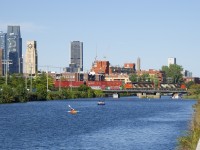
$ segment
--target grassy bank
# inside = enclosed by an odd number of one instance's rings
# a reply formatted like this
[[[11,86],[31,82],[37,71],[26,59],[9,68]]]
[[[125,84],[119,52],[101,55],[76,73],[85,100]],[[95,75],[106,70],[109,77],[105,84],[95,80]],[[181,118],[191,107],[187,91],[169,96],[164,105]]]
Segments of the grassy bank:
[[[185,136],[179,138],[179,145],[178,150],[196,150],[196,147],[200,137],[200,100],[198,100],[196,104],[193,106],[194,110],[193,118],[190,126],[190,130],[187,132]]]

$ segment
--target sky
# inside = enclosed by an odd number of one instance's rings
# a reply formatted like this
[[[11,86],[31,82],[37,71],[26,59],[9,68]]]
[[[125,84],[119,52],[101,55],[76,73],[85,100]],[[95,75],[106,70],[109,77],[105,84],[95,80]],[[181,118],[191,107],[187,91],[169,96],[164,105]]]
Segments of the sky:
[[[0,31],[7,32],[7,25],[20,25],[22,39],[23,41],[23,56],[25,53],[27,40],[33,40],[37,41],[38,59],[38,64],[40,69],[44,69],[45,66],[50,66],[50,70],[54,71],[58,71],[56,67],[66,67],[69,65],[70,45],[70,41],[79,41],[83,42],[84,52],[83,56],[84,66],[84,71],[90,70],[93,61],[97,55],[97,60],[108,60],[112,66],[123,66],[124,63],[137,63],[137,58],[140,57],[142,70],[154,69],[159,70],[163,65],[167,65],[167,59],[170,57],[175,57],[178,65],[181,65],[184,69],[192,72],[194,77],[200,77],[199,61],[200,53],[200,0],[56,0],[39,0],[29,1],[25,0],[11,1],[0,0]]]

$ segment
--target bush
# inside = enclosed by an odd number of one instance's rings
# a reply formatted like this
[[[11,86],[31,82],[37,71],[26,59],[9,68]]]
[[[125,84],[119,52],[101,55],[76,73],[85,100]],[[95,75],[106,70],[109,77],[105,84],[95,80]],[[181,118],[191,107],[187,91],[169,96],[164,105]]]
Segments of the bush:
[[[3,85],[1,91],[0,99],[0,103],[10,103],[14,101],[13,90],[9,85]]]
[[[196,150],[196,147],[200,137],[200,101],[199,99],[198,103],[193,106],[194,110],[194,112],[193,119],[191,124],[190,131],[187,132],[186,135],[180,138],[179,139],[179,150]]]
[[[56,100],[63,99],[62,92],[56,91],[52,91],[54,92],[48,92],[47,96],[47,100]]]

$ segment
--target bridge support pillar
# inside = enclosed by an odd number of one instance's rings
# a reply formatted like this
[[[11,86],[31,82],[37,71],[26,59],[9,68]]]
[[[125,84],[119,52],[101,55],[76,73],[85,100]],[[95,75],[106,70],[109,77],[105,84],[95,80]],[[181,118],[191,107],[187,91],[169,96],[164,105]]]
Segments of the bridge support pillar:
[[[119,98],[119,94],[118,93],[114,93],[113,96],[113,98]]]
[[[147,98],[147,97],[146,93],[137,93],[137,96],[140,98]]]
[[[145,93],[137,93],[137,96],[140,98],[154,98],[158,99],[161,98],[161,94],[159,93],[155,93],[157,94],[152,95]]]
[[[155,98],[161,98],[161,93],[156,93]]]

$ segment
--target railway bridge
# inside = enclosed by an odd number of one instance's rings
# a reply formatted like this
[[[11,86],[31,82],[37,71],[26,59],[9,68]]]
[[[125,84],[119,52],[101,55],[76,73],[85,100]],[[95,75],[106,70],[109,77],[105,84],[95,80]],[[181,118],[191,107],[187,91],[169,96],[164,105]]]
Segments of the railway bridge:
[[[121,95],[120,94],[120,93],[135,94],[142,98],[142,97],[146,98],[144,97],[160,98],[160,96],[165,94],[172,95],[172,96],[176,94],[178,95],[181,94],[186,94],[188,93],[187,90],[178,88],[168,89],[161,89],[145,88],[135,88],[133,89],[114,90],[103,90],[104,93],[108,95],[115,94]]]

